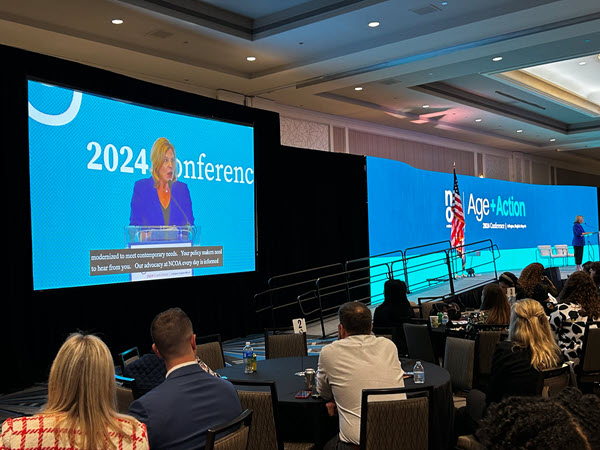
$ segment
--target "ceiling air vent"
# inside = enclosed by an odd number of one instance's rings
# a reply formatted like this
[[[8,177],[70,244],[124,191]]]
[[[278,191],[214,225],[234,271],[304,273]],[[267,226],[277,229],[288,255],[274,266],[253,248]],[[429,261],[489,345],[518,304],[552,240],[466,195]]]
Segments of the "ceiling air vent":
[[[167,37],[173,36],[173,33],[163,30],[157,29],[146,33],[146,36],[162,39],[169,38]]]
[[[423,7],[412,9],[409,10],[409,11],[421,16],[436,12],[441,11],[441,9],[431,4],[428,5]]]

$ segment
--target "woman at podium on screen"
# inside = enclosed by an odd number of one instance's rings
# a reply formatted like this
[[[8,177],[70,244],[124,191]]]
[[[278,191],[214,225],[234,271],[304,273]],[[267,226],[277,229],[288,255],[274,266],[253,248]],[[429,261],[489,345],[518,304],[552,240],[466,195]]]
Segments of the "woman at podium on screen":
[[[176,171],[177,167],[175,149],[168,139],[161,137],[154,142],[150,157],[152,165],[150,178],[139,180],[135,183],[133,195],[131,201],[130,226],[194,226],[194,219],[191,199],[187,184],[177,181]]]
[[[582,215],[577,215],[573,227],[573,239],[572,244],[574,248],[574,253],[577,270],[581,271],[582,267],[583,249],[585,244],[584,235],[591,234],[586,232],[585,232],[581,224],[583,223],[584,219]]]

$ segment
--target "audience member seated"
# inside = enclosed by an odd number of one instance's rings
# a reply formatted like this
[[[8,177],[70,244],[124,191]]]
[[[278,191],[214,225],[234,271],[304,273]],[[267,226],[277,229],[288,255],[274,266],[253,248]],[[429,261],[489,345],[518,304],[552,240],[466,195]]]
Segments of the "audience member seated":
[[[380,388],[403,387],[403,371],[398,358],[395,345],[388,339],[371,335],[372,321],[370,310],[361,302],[350,302],[341,306],[339,310],[338,340],[322,348],[319,359],[317,381],[318,392],[327,403],[328,412],[333,415],[337,409],[339,416],[339,436],[331,440],[324,448],[351,449],[359,445],[361,412],[361,395],[364,388]],[[393,400],[405,397],[401,396],[386,396],[384,400]]]
[[[132,449],[143,450],[149,448],[145,426],[132,417],[119,414],[115,411],[115,398],[116,392],[113,359],[107,347],[98,337],[76,333],[70,336],[61,347],[52,365],[48,383],[48,402],[42,413],[33,416],[6,420],[3,425],[0,440],[0,448],[8,450],[109,449]]]
[[[528,298],[536,300],[543,306],[547,316],[555,309],[555,303],[549,298],[549,294],[556,299],[558,292],[550,279],[543,274],[544,268],[542,264],[538,263],[532,263],[524,268],[518,280],[519,289],[517,293],[517,300]]]
[[[482,294],[482,301],[480,311],[471,315],[468,319],[469,323],[467,327],[468,331],[475,330],[474,325],[478,324],[495,325],[504,325],[498,327],[497,330],[506,330],[510,319],[510,306],[505,294],[500,286],[496,284],[489,284],[484,287]]]
[[[588,274],[590,273],[590,270],[593,263],[593,261],[588,261],[582,265],[582,271]]]
[[[402,327],[402,324],[415,317],[414,311],[408,300],[406,293],[407,291],[406,285],[402,280],[390,279],[385,282],[384,287],[384,302],[375,309],[373,323],[373,327]]]
[[[144,396],[132,403],[130,413],[147,425],[150,445],[153,450],[169,449],[174,450],[203,449],[206,439],[206,433],[209,428],[225,423],[237,417],[241,412],[241,405],[236,391],[232,384],[225,380],[210,374],[196,359],[196,339],[191,322],[186,314],[180,308],[173,308],[157,315],[151,325],[154,352],[165,361],[167,371],[165,381]]]
[[[518,280],[517,276],[510,272],[505,272],[500,275],[498,283],[507,297],[510,305],[512,305],[516,299],[516,294],[520,289],[518,284]],[[515,296],[511,297],[508,294],[508,288],[515,288]]]
[[[551,313],[549,321],[552,332],[565,358],[578,366],[580,361],[586,322],[600,318],[600,300],[596,286],[590,276],[585,271],[573,273],[569,278],[559,298],[559,303],[555,311]]]
[[[583,395],[575,388],[566,388],[555,397],[547,398],[532,398],[512,397],[490,407],[488,413],[481,423],[476,435],[484,449],[508,450],[519,449],[540,449],[561,450],[565,449],[580,450],[600,449],[600,398],[594,395]]]
[[[556,367],[562,364],[563,360],[559,349],[553,338],[547,318],[541,305],[537,301],[530,299],[525,299],[514,303],[511,313],[508,340],[498,343],[493,357],[492,370],[486,399],[487,403],[498,402],[505,397],[515,395],[536,395],[538,386],[539,370]]]

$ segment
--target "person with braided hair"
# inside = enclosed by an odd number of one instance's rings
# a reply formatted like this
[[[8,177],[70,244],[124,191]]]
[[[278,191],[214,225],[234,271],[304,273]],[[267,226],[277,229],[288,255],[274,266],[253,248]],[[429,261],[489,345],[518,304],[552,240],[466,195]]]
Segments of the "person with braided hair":
[[[511,311],[508,340],[497,344],[493,359],[491,375],[486,399],[486,403],[499,402],[505,397],[513,395],[537,395],[539,371],[545,369],[556,367],[562,364],[563,360],[561,352],[552,335],[547,317],[540,303],[532,299],[525,299],[517,302],[512,306]]]
[[[586,322],[600,318],[600,299],[597,286],[588,274],[582,271],[573,273],[569,278],[561,293],[557,307],[550,315],[549,321],[552,332],[565,358],[579,366],[582,349]]]
[[[575,388],[567,387],[556,396],[549,398],[533,398],[511,397],[500,403],[490,406],[487,414],[481,422],[476,434],[482,448],[491,450],[538,449],[561,450],[567,448],[574,450],[590,450],[600,448],[600,397],[591,394],[585,395]]]

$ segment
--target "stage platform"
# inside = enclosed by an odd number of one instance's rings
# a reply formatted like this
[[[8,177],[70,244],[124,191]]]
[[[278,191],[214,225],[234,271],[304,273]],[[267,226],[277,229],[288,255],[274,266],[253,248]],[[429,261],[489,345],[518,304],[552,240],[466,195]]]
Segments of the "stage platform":
[[[480,285],[490,283],[496,280],[494,272],[485,272],[471,277],[461,277],[453,280],[455,292],[463,292]],[[407,295],[408,299],[418,304],[418,298],[431,297],[439,297],[450,294],[450,282],[444,282],[418,291]],[[324,320],[326,336],[330,337],[336,336],[338,321],[337,316],[334,315]],[[307,335],[314,337],[321,337],[322,334],[320,321],[311,321],[307,326]],[[565,266],[559,267],[561,274],[561,279],[565,279],[578,269],[574,266]],[[508,270],[519,277],[522,269]],[[380,303],[370,306],[372,312]],[[499,271],[498,276],[503,273]]]

